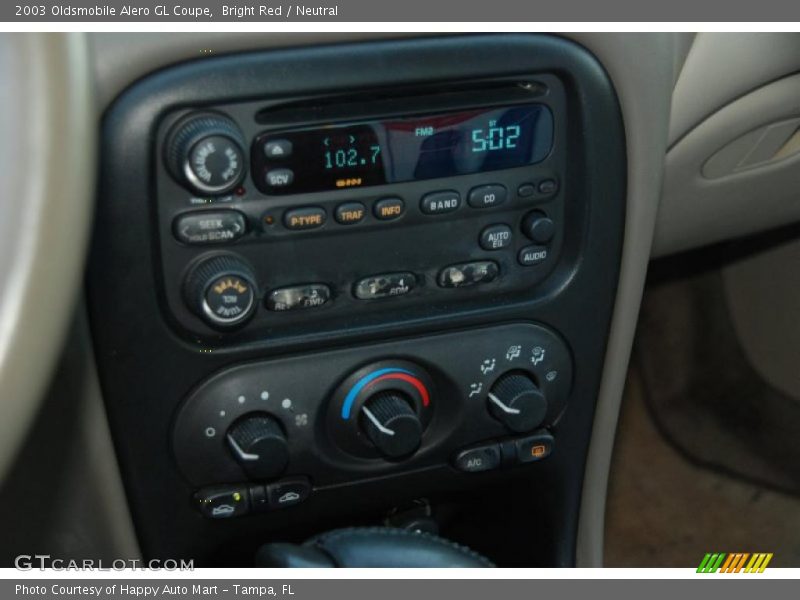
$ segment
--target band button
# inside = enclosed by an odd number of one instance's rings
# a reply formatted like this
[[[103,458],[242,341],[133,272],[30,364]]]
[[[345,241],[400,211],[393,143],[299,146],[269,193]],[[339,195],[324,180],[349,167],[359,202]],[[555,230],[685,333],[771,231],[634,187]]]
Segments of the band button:
[[[402,199],[394,197],[390,198],[384,198],[375,203],[373,210],[375,217],[381,220],[392,220],[400,217],[404,211],[404,203]]]
[[[339,224],[346,225],[359,223],[364,219],[366,211],[364,204],[357,202],[349,202],[338,205],[335,210],[335,219]]]
[[[326,222],[326,213],[324,209],[320,207],[303,207],[301,208],[293,209],[286,212],[284,216],[284,224],[287,229],[294,230],[303,230],[321,227]]]
[[[422,197],[421,201],[420,208],[423,213],[432,215],[452,212],[459,208],[461,201],[458,191],[441,191],[429,193]]]

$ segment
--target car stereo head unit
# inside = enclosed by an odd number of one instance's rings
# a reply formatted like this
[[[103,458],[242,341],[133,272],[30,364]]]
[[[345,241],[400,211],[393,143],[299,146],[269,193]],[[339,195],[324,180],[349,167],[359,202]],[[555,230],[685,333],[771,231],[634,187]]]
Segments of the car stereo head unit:
[[[553,115],[545,104],[526,104],[455,111],[410,117],[402,116],[359,122],[327,124],[306,128],[265,133],[257,137],[252,148],[254,182],[264,194],[284,194],[329,191],[349,187],[361,187],[456,176],[524,166],[540,162],[549,154],[553,143]]]

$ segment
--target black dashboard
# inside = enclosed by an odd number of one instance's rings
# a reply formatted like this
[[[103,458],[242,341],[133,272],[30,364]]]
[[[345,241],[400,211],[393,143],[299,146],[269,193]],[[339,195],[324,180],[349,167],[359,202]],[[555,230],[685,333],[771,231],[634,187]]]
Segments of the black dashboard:
[[[100,191],[88,280],[90,315],[103,391],[138,533],[146,556],[192,557],[205,565],[241,565],[265,540],[298,540],[331,525],[385,522],[424,510],[451,536],[506,566],[572,566],[582,478],[617,282],[625,213],[625,132],[613,88],[597,60],[576,44],[556,37],[517,34],[445,37],[245,53],[188,62],[150,75],[127,89],[104,115]]]

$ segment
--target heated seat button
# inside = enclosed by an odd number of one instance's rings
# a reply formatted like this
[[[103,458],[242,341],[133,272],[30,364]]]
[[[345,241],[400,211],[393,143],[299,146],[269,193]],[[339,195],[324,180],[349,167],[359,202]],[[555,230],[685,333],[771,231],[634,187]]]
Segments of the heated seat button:
[[[518,255],[518,262],[523,266],[535,266],[545,261],[549,254],[549,249],[545,246],[532,245],[521,249]]]
[[[472,208],[489,208],[498,206],[506,201],[506,188],[498,184],[493,184],[474,188],[469,192],[468,203]]]
[[[296,477],[286,479],[270,484],[266,485],[266,491],[267,501],[270,509],[279,509],[284,508],[298,504],[307,499],[311,492],[311,485],[309,480],[304,477]]]
[[[399,273],[390,273],[377,275],[365,278],[357,282],[354,287],[354,294],[358,299],[365,300],[399,296],[409,293],[416,286],[416,279],[413,273],[407,272],[401,272]]]
[[[392,220],[400,217],[404,211],[404,203],[402,199],[394,197],[382,199],[376,202],[373,208],[373,210],[375,217],[381,220]]]
[[[299,309],[319,307],[323,305],[329,301],[331,296],[330,288],[326,285],[322,284],[306,284],[308,285],[295,286],[283,288],[271,291],[266,298],[266,306],[269,310],[276,311],[287,311]]]
[[[491,470],[498,468],[501,462],[501,454],[499,445],[495,443],[463,450],[456,455],[453,461],[454,466],[458,469],[465,472],[473,473]]]
[[[287,211],[284,216],[284,224],[287,229],[298,230],[314,229],[322,226],[326,220],[326,213],[324,209],[320,207],[303,207],[294,209]]]
[[[481,283],[488,283],[496,279],[499,273],[499,266],[493,261],[475,261],[471,262],[448,266],[439,273],[437,280],[440,287],[451,288],[464,287]]]
[[[249,492],[246,486],[225,486],[223,487],[208,488],[198,491],[194,496],[194,500],[198,509],[204,517],[214,519],[223,519],[241,516],[250,512]]]
[[[521,463],[535,462],[549,456],[552,451],[554,443],[554,438],[549,433],[540,433],[524,438],[515,441],[517,461]]]
[[[460,194],[456,191],[440,191],[429,193],[422,197],[420,205],[421,211],[425,214],[434,215],[448,213],[458,209],[461,202]]]
[[[335,218],[338,223],[344,225],[360,223],[365,217],[366,211],[364,204],[357,202],[347,202],[337,206],[335,210]]]
[[[511,227],[505,224],[496,224],[485,227],[482,231],[479,238],[479,243],[482,248],[486,250],[496,250],[508,247],[512,241],[512,231]]]
[[[177,217],[173,224],[173,231],[176,238],[180,241],[187,244],[217,244],[233,242],[243,236],[246,230],[246,223],[244,215],[236,211],[228,210],[224,211],[205,211],[185,214]]]

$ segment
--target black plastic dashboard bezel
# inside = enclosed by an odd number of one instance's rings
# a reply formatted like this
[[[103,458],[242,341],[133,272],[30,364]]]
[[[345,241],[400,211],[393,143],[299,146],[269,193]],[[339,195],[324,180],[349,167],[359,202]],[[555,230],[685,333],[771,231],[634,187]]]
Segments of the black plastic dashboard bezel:
[[[510,472],[516,478],[515,498],[480,505],[490,523],[489,511],[513,513],[512,506],[531,507],[526,524],[514,523],[517,539],[506,543],[511,549],[528,534],[538,546],[523,558],[497,547],[494,558],[503,565],[568,566],[574,564],[576,530],[584,467],[616,289],[624,228],[626,167],[624,127],[614,89],[599,63],[578,45],[555,36],[508,34],[455,36],[383,42],[369,42],[246,53],[197,60],[157,72],[128,88],[104,115],[98,209],[87,282],[91,322],[101,381],[116,447],[143,552],[148,557],[195,557],[199,564],[238,564],[258,544],[277,534],[300,537],[328,523],[350,518],[424,494],[453,501],[453,493],[475,486],[474,498],[493,495],[488,484],[502,485],[509,473],[467,475],[448,469],[361,482],[357,490],[332,489],[294,509],[226,522],[205,521],[190,505],[191,487],[180,477],[170,451],[170,432],[175,410],[190,389],[224,367],[243,362],[389,339],[512,322],[542,322],[567,339],[575,362],[573,395],[556,434],[556,451],[546,461]],[[157,123],[168,110],[243,99],[321,94],[364,88],[463,80],[538,72],[556,74],[566,85],[570,143],[583,148],[571,172],[580,174],[587,219],[578,254],[569,258],[575,268],[555,286],[544,286],[535,300],[388,323],[353,328],[332,338],[298,326],[293,337],[215,348],[190,342],[175,333],[160,304],[156,209],[153,199],[154,139]]]

